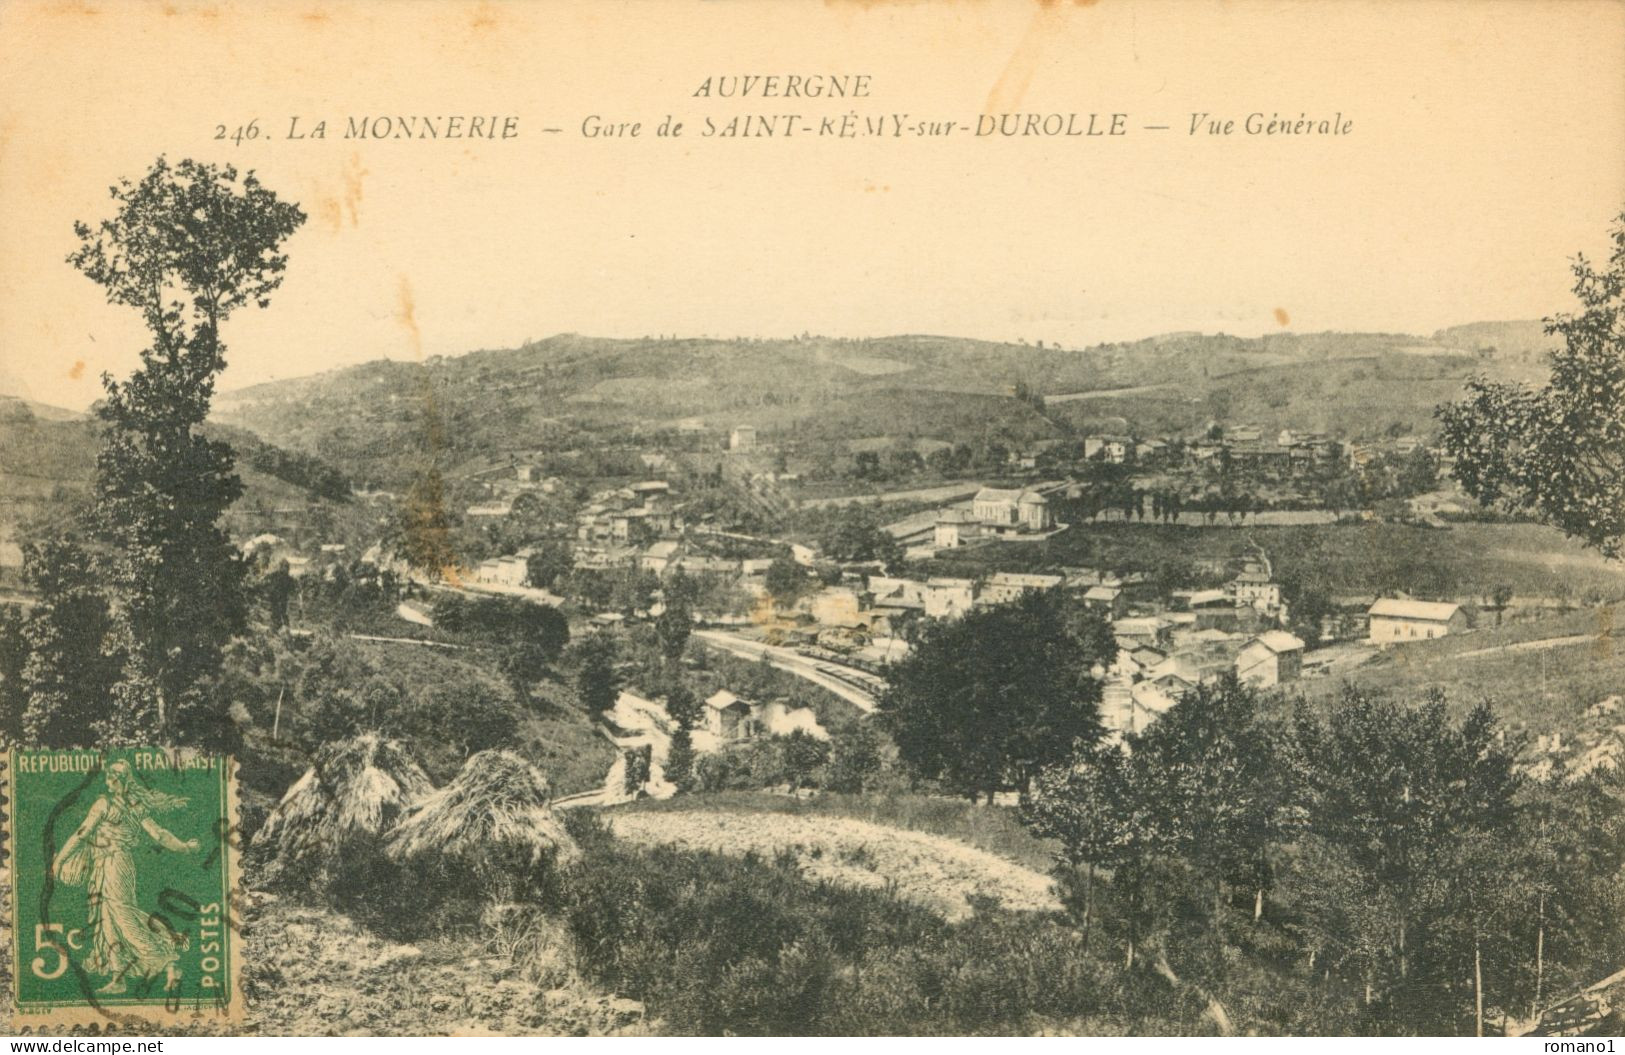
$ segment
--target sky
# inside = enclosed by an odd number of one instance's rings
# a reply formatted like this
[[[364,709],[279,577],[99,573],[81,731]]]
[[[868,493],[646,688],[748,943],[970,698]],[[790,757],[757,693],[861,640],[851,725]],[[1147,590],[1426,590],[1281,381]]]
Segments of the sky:
[[[1382,330],[1420,333],[1475,320],[1536,318],[1569,308],[1572,254],[1599,251],[1625,197],[1625,3],[1102,0],[1082,6],[1000,2],[453,3],[9,3],[0,5],[0,391],[79,410],[99,396],[99,374],[127,375],[144,343],[139,320],[66,264],[74,221],[103,218],[115,179],[140,176],[158,154],[248,167],[310,217],[287,244],[289,272],[267,310],[243,310],[226,324],[226,389],[385,357],[403,359],[509,346],[561,332],[627,337],[942,334],[1080,346],[1174,331]],[[1123,136],[703,137],[704,120],[789,113],[797,130],[906,113],[906,120],[967,123],[996,114],[1125,116]],[[405,115],[512,115],[519,133],[510,139],[344,139],[350,118]],[[707,77],[868,75],[866,98],[696,98]],[[1345,135],[1249,136],[1239,128],[1249,112],[1352,122]],[[587,117],[643,124],[637,138],[584,137]],[[1196,113],[1237,121],[1233,135],[1188,134]],[[326,140],[287,138],[292,117],[304,132],[326,119]],[[677,138],[653,134],[668,114],[686,126]],[[239,143],[228,137],[253,119],[259,136]]]

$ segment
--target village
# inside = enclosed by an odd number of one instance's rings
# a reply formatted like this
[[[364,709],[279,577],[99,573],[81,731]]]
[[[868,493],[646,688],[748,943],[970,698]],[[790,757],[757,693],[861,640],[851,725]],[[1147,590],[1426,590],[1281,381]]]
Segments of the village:
[[[515,598],[567,611],[579,635],[658,620],[673,582],[692,594],[696,639],[707,649],[762,661],[834,694],[865,715],[884,692],[886,666],[907,656],[922,621],[948,621],[1031,594],[1057,594],[1106,621],[1117,648],[1114,660],[1096,665],[1103,721],[1114,740],[1143,731],[1193,689],[1227,676],[1269,691],[1353,669],[1384,649],[1469,632],[1477,621],[1473,599],[1341,591],[1334,604],[1300,616],[1265,547],[1253,541],[1248,526],[1370,521],[1369,499],[1409,472],[1409,498],[1389,502],[1386,514],[1410,524],[1448,528],[1438,518],[1470,505],[1441,480],[1449,457],[1411,435],[1347,444],[1323,434],[1211,424],[1198,435],[1143,439],[1124,434],[1088,434],[1069,453],[1052,446],[1009,453],[994,483],[966,481],[895,500],[812,500],[842,552],[825,552],[818,533],[795,529],[800,474],[788,470],[785,453],[745,423],[720,432],[716,454],[705,453],[703,421],[682,421],[675,444],[626,450],[615,457],[629,477],[592,483],[568,475],[569,460],[522,455],[470,472],[457,492],[471,496],[460,517],[469,549],[514,547],[471,563],[452,579],[426,575],[375,542],[359,561],[408,585],[398,617],[425,626],[433,624],[434,597],[450,591]],[[1232,556],[1189,561],[1180,580],[1154,574],[1142,559],[1118,566],[1056,565],[1032,572],[975,567],[972,574],[946,574],[937,558],[1033,552],[1049,540],[1113,522],[1239,531],[1246,539]],[[674,793],[662,772],[677,724],[655,685],[627,684],[597,726],[620,754],[602,789],[581,793],[584,800]],[[692,745],[701,755],[792,732],[828,740],[815,715],[780,698],[750,699],[723,687],[708,696]],[[264,570],[282,562],[293,578],[344,567],[346,547],[305,534],[304,551],[269,532],[244,541],[244,551]],[[731,493],[732,506],[714,501],[718,489]]]

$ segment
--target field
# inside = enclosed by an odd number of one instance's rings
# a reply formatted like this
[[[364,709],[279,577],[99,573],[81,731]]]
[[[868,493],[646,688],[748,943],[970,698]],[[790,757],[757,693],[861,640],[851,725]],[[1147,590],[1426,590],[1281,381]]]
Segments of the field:
[[[1008,808],[972,804],[962,799],[910,794],[847,795],[827,792],[806,800],[765,792],[722,792],[661,802],[644,800],[623,808],[629,812],[665,813],[703,810],[734,814],[762,813],[794,818],[821,817],[849,818],[860,822],[946,838],[1009,861],[1030,871],[1046,873],[1053,863],[1057,845],[1033,835]]]
[[[947,838],[815,811],[797,812],[737,811],[707,800],[688,799],[686,809],[612,812],[607,823],[618,838],[640,845],[681,847],[740,856],[751,854],[767,859],[791,858],[809,879],[855,887],[885,890],[955,921],[969,917],[976,900],[1018,911],[1058,911],[1049,876]]]
[[[1164,561],[1238,558],[1256,544],[1266,549],[1278,577],[1314,583],[1334,596],[1367,596],[1404,591],[1416,596],[1481,602],[1499,585],[1508,585],[1518,599],[1609,600],[1625,598],[1625,564],[1607,562],[1550,528],[1525,524],[1460,523],[1446,530],[1379,522],[1333,525],[1210,527],[1107,522],[1077,525],[1048,542],[1020,545],[988,545],[946,552],[930,563],[932,574],[969,575],[995,571],[1044,571],[1072,565],[1102,568],[1152,569]]]
[[[1338,677],[1303,680],[1292,685],[1289,695],[1319,702],[1334,698],[1345,685],[1389,694],[1398,699],[1419,701],[1432,690],[1442,691],[1455,709],[1460,710],[1487,701],[1510,732],[1534,735],[1558,732],[1570,738],[1588,729],[1584,711],[1606,697],[1625,692],[1625,645],[1615,638],[1616,606],[1522,621],[1499,628],[1389,648],[1366,663]],[[1533,649],[1515,647],[1523,643],[1585,635],[1586,640]]]

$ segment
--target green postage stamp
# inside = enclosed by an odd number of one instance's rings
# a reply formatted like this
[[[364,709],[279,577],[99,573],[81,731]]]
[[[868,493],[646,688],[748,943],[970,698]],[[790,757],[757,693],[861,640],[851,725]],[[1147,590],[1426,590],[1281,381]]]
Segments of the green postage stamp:
[[[14,1026],[43,1028],[94,1023],[131,1030],[162,1026],[234,1022],[241,1018],[240,949],[233,894],[238,888],[235,779],[231,758],[158,748],[104,750],[11,750],[8,759],[7,833],[10,865]]]

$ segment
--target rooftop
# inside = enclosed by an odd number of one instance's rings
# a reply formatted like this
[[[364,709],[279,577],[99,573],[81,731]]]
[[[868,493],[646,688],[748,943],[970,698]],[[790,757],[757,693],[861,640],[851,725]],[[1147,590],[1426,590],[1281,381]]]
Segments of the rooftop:
[[[1300,650],[1305,647],[1305,642],[1288,632],[1279,630],[1272,630],[1259,635],[1255,638],[1255,642],[1263,645],[1277,654]]]
[[[1452,603],[1430,602],[1391,598],[1381,598],[1370,607],[1368,615],[1375,617],[1383,617],[1413,619],[1427,621],[1446,622],[1459,611],[1459,605]]]

